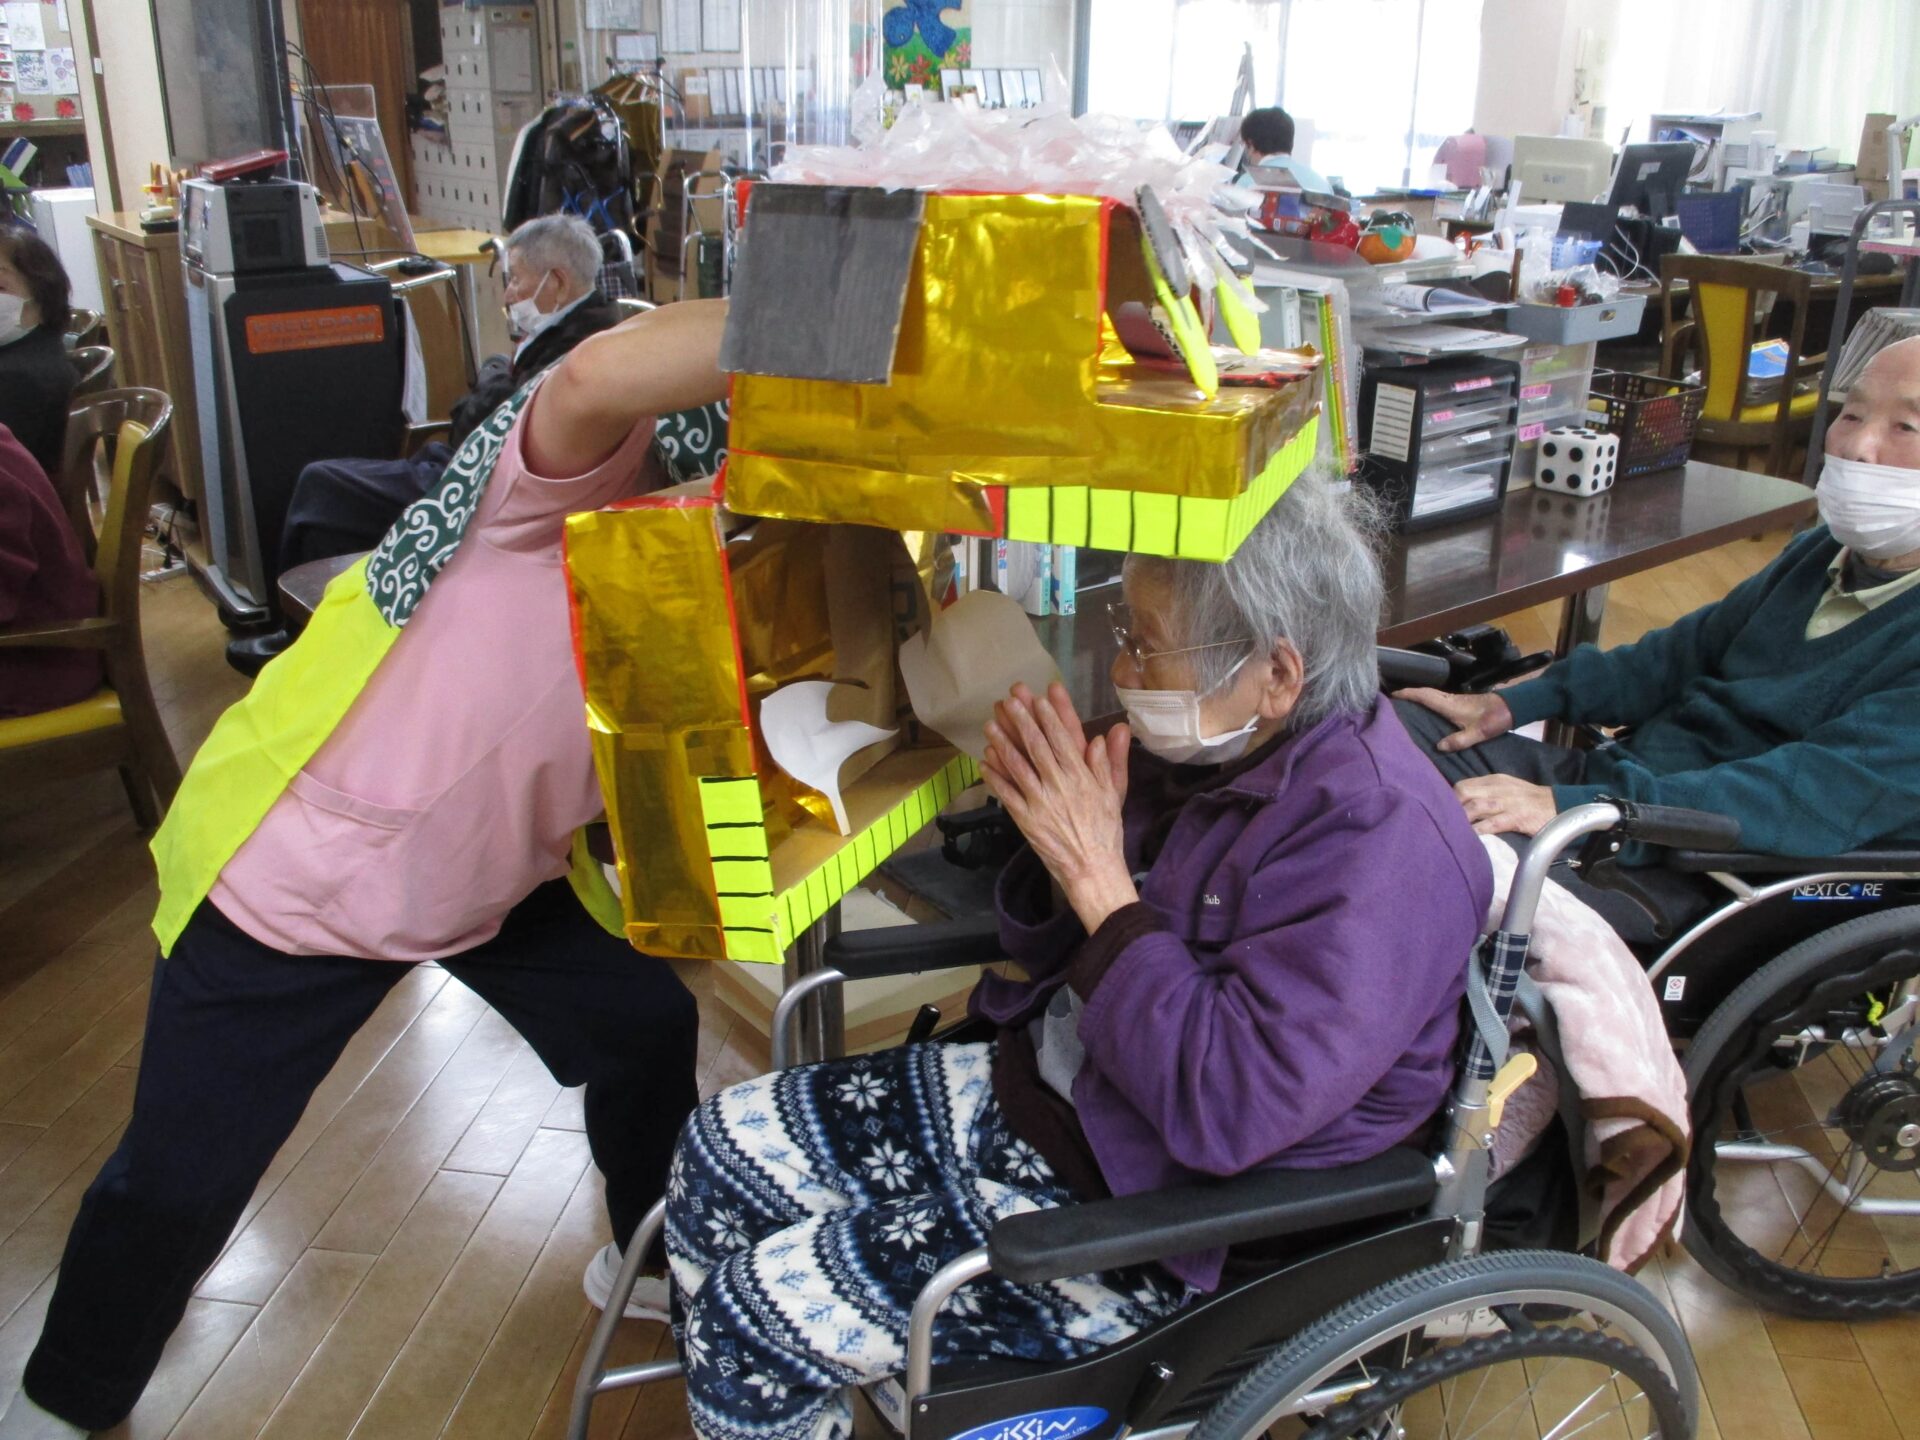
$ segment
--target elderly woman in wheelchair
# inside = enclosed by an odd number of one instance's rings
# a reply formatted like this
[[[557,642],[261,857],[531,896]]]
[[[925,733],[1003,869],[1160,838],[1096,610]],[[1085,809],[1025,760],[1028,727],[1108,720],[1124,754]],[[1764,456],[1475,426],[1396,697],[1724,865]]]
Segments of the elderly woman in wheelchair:
[[[1362,1435],[1416,1393],[1498,1362],[1595,1364],[1640,1432],[1690,1433],[1694,1382],[1684,1340],[1644,1290],[1595,1262],[1544,1253],[1518,1272],[1474,1270],[1488,1146],[1499,1106],[1489,1097],[1523,935],[1485,990],[1466,964],[1491,901],[1490,863],[1455,801],[1377,693],[1378,565],[1345,497],[1312,475],[1298,481],[1225,566],[1131,559],[1114,678],[1130,724],[1088,738],[1063,691],[1011,694],[988,727],[987,780],[1029,842],[998,883],[998,942],[1026,978],[986,977],[972,1002],[985,1042],[922,1045],[778,1072],[713,1096],[687,1123],[669,1184],[664,1227],[691,1421],[701,1437],[846,1437],[852,1388],[865,1386],[897,1426],[918,1434],[1047,1438],[1152,1430],[1184,1403],[1217,1434],[1255,1434],[1289,1411]],[[1493,1306],[1510,1353],[1454,1346],[1439,1360],[1424,1337]],[[1390,1298],[1328,1328],[1308,1320],[1412,1270],[1427,1277],[1416,1304]],[[1429,1148],[1461,1055],[1463,992],[1482,1018],[1437,1161]],[[931,1374],[1029,1361],[1008,1387],[962,1383],[952,1409]],[[956,963],[897,935],[892,973]],[[659,1363],[619,1377],[582,1373],[576,1430],[597,1387],[657,1378]],[[1324,1382],[1355,1364],[1397,1364],[1397,1384]],[[1186,1369],[1195,1345],[1214,1353],[1210,1368]],[[878,1384],[905,1370],[905,1393]]]

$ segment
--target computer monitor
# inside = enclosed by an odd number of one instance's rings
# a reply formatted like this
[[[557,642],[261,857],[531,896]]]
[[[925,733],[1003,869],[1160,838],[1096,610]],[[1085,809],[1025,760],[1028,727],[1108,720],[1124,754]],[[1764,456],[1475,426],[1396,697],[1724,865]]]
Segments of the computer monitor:
[[[1522,203],[1553,202],[1590,202],[1604,192],[1613,157],[1612,147],[1604,140],[1522,135],[1513,141],[1513,179],[1520,184]]]
[[[1659,221],[1677,214],[1677,206],[1695,162],[1696,150],[1689,141],[1630,144],[1622,151],[1607,203],[1616,208],[1632,204],[1643,216]]]

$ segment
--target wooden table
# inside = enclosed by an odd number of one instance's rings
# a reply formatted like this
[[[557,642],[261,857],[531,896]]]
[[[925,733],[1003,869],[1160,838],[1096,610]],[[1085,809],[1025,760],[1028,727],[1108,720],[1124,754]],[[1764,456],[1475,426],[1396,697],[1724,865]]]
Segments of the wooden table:
[[[1597,636],[1608,582],[1797,522],[1814,512],[1813,494],[1799,482],[1691,461],[1684,468],[1626,479],[1599,497],[1584,500],[1529,488],[1509,494],[1500,510],[1484,517],[1397,537],[1386,560],[1387,610],[1379,636],[1382,644],[1407,645],[1556,599],[1564,600],[1560,653]]]
[[[363,558],[368,551],[307,561],[280,574],[278,588],[283,616],[289,631],[296,633],[303,628],[318,605],[328,583]]]

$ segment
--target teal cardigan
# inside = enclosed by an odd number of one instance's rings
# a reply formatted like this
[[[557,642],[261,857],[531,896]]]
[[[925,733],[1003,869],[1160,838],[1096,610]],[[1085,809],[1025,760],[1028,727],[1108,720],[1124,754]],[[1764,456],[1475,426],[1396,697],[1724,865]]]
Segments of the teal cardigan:
[[[1649,803],[1720,811],[1741,820],[1743,849],[1782,855],[1825,856],[1878,842],[1920,844],[1920,590],[1909,591],[1819,639],[1806,639],[1806,626],[1829,584],[1828,567],[1842,548],[1822,525],[1796,538],[1773,563],[1720,600],[1630,645],[1604,652],[1586,644],[1536,678],[1502,691],[1518,725],[1547,718],[1632,728],[1622,743],[1592,753],[1584,784],[1553,787],[1560,810],[1606,795]]]

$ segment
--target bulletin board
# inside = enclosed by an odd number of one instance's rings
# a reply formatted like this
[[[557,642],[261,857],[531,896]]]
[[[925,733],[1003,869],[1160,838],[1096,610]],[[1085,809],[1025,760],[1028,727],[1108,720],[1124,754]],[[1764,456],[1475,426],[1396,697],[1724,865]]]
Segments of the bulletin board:
[[[77,121],[81,118],[79,78],[66,3],[42,3],[38,0],[7,0],[0,4],[0,122]]]

